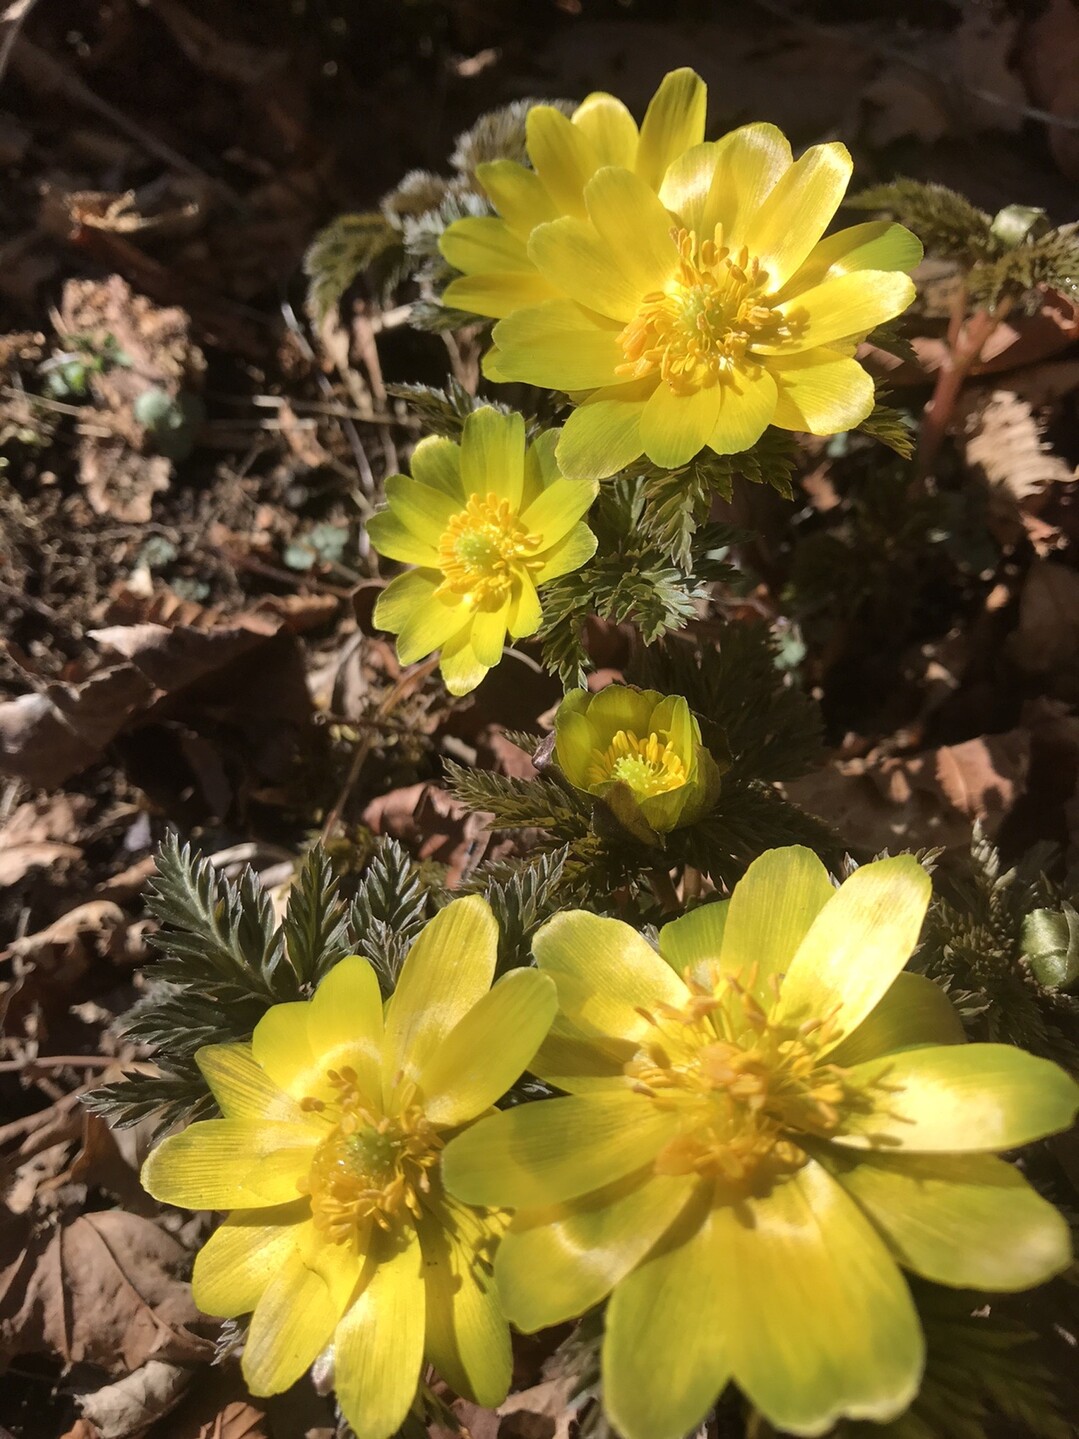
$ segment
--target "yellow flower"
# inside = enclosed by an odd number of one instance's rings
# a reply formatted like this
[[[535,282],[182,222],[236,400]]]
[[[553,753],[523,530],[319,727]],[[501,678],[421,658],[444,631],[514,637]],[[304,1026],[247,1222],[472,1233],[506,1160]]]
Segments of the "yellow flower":
[[[396,990],[383,1011],[377,978],[368,961],[354,955],[333,967],[310,1001],[275,1005],[259,1022],[250,1045],[211,1046],[198,1051],[197,1060],[224,1114],[165,1140],[145,1161],[142,1183],[159,1200],[192,1208],[233,1210],[196,1258],[192,1292],[203,1311],[231,1318],[254,1310],[242,1368],[252,1393],[263,1396],[286,1389],[332,1344],[337,1398],[358,1439],[385,1439],[397,1430],[410,1408],[426,1358],[460,1394],[494,1406],[506,1395],[510,1374],[509,1332],[489,1279],[491,1255],[504,1224],[503,1216],[456,1202],[443,1192],[438,1165],[445,1141],[486,1109],[518,1078],[548,1027],[555,1007],[552,982],[534,971],[514,970],[493,987],[498,934],[487,902],[475,896],[451,903],[425,927],[406,958]]]
[[[709,751],[702,745],[700,729],[684,698],[612,683],[593,695],[582,689],[568,693],[555,716],[555,755],[560,768],[573,785],[601,798],[625,826],[645,840],[692,822],[712,806],[720,789],[720,771]]]
[[[418,566],[391,581],[375,605],[374,624],[398,635],[397,648],[401,664],[410,664],[441,648],[441,671],[450,693],[461,695],[473,690],[501,657],[507,634],[516,639],[535,633],[543,619],[537,586],[581,566],[595,551],[596,539],[582,519],[596,495],[595,482],[565,479],[554,457],[558,431],[543,432],[532,445],[526,445],[523,417],[483,407],[465,419],[461,443],[431,436],[418,444],[412,459],[413,477],[395,476],[386,481],[387,508],[370,519],[369,538],[384,556]]]
[[[994,1155],[1067,1127],[1079,1106],[1079,1086],[1057,1066],[1004,1044],[967,1044],[945,993],[921,976],[901,972],[917,941],[931,886],[911,856],[867,864],[835,891],[821,863],[804,848],[768,852],[752,865],[727,902],[709,904],[662,928],[658,952],[623,922],[570,911],[547,922],[534,941],[538,965],[559,987],[559,1016],[530,1068],[568,1094],[486,1118],[447,1148],[443,1162],[444,1183],[459,1199],[517,1210],[495,1265],[506,1313],[523,1330],[538,1329],[583,1312],[610,1294],[602,1356],[605,1402],[614,1427],[628,1439],[675,1439],[695,1429],[731,1378],[777,1430],[822,1435],[841,1415],[882,1422],[900,1413],[918,1392],[925,1344],[901,1267],[943,1284],[1002,1292],[1027,1288],[1064,1269],[1071,1259],[1068,1226],[1015,1169]]]
[[[505,170],[480,176],[503,220],[465,219],[448,228],[441,245],[448,261],[469,272],[446,289],[445,303],[500,317],[483,369],[488,377],[570,392],[580,403],[564,428],[557,455],[565,474],[603,479],[643,455],[664,468],[684,465],[704,447],[725,455],[751,447],[769,424],[823,435],[849,429],[866,418],[874,403],[873,381],[853,357],[854,342],[910,305],[915,290],[906,273],[922,256],[918,240],[900,225],[872,221],[820,238],[842,200],[852,169],[848,151],[838,142],[814,146],[795,162],[787,139],[771,124],[749,124],[712,143],[703,142],[703,85],[691,72],[678,71],[660,88],[645,123],[654,143],[634,149],[623,121],[602,131],[623,137],[622,150],[590,148],[569,121],[557,127],[548,112],[528,132],[535,171],[529,188],[516,176],[519,195],[557,194],[553,213],[540,214],[539,204],[508,206]]]

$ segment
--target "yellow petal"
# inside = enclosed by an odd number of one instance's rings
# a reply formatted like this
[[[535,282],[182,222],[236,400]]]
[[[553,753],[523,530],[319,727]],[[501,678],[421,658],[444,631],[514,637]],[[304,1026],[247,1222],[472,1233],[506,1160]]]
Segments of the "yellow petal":
[[[360,1088],[370,1103],[377,1104],[381,1098],[380,1068],[383,1027],[381,994],[377,976],[369,961],[356,955],[341,959],[319,984],[308,1009],[307,1030],[312,1050],[326,1069],[341,1070],[345,1065],[355,1070]]]
[[[866,270],[911,272],[923,258],[923,248],[916,236],[902,226],[887,221],[869,221],[840,231],[821,239],[775,299],[785,300],[830,278],[854,271]]]
[[[721,227],[721,242],[736,251],[741,249],[761,207],[794,162],[789,143],[777,126],[765,123],[753,123],[739,128],[724,137],[715,145],[714,176],[703,207],[702,237],[711,238],[717,225]]]
[[[426,566],[436,566],[439,561],[437,545],[427,540],[422,540],[412,532],[398,516],[388,509],[384,509],[371,516],[367,523],[368,535],[373,546],[382,556],[405,563]],[[457,503],[463,508],[463,499]]]
[[[226,1318],[235,1318],[253,1311],[275,1272],[284,1264],[296,1246],[296,1229],[309,1216],[309,1201],[302,1199],[275,1209],[243,1210],[230,1214],[196,1256],[192,1276],[192,1295],[197,1306],[205,1313]]]
[[[290,1202],[299,1196],[299,1183],[307,1177],[313,1151],[322,1135],[313,1125],[227,1120],[202,1121],[161,1142],[145,1161],[140,1178],[151,1196],[167,1203],[193,1209],[261,1208]]]
[[[416,1081],[428,1056],[490,988],[497,957],[498,929],[491,908],[480,896],[470,896],[451,902],[427,923],[408,953],[385,1014],[384,1083],[392,1088],[400,1075]]]
[[[513,273],[502,271],[456,278],[443,291],[441,298],[445,306],[472,314],[498,319],[508,316],[520,309],[536,305],[556,296],[556,292],[547,280],[535,269]]]
[[[456,497],[426,485],[417,478],[406,476],[393,476],[386,480],[385,489],[388,505],[394,516],[404,524],[409,531],[425,544],[437,548],[450,521],[463,508]],[[466,490],[468,490],[465,459],[462,455],[462,474]]]
[[[411,569],[392,580],[379,594],[372,617],[374,627],[393,633],[399,633],[416,620],[418,614],[437,605],[441,608],[450,609],[455,605],[452,600],[436,600],[435,595],[443,579],[438,569]]]
[[[585,1032],[635,1040],[650,1027],[638,1010],[664,1003],[680,1007],[688,1003],[689,993],[682,981],[637,931],[622,921],[597,916],[583,911],[569,911],[554,916],[539,929],[532,946],[538,967],[555,980],[561,1013]]]
[[[844,1113],[843,1131],[834,1137],[834,1143],[855,1148],[878,1148],[890,1151],[980,1153],[1009,1150],[1069,1127],[1079,1109],[1079,1085],[1058,1066],[1006,1044],[968,1044],[914,1048],[853,1066],[848,1072],[849,1082],[876,1102],[876,1108]]]
[[[364,1286],[337,1327],[335,1338],[335,1389],[338,1402],[357,1439],[386,1439],[401,1427],[415,1396],[422,1366],[425,1325],[425,1300],[421,1252],[415,1229],[404,1229],[400,1245],[372,1268]]]
[[[507,1314],[517,1328],[527,1333],[572,1319],[602,1301],[611,1290],[640,1261],[687,1204],[698,1181],[692,1176],[664,1176],[639,1173],[567,1204],[519,1212],[499,1247],[495,1269]]]
[[[926,977],[905,971],[897,975],[892,985],[865,1019],[831,1052],[831,1061],[841,1066],[849,1066],[908,1048],[935,1045],[964,1043],[966,1037],[959,1017],[945,991]]]
[[[443,1150],[442,1177],[448,1191],[463,1202],[495,1208],[534,1208],[563,1202],[613,1183],[649,1163],[677,1129],[677,1118],[658,1108],[648,1097],[626,1089],[616,1091],[556,1098],[501,1111],[470,1126]]]
[[[507,974],[467,1012],[424,1061],[417,1076],[427,1118],[438,1125],[449,1127],[464,1124],[496,1103],[529,1065],[558,1008],[554,982],[534,970],[518,969]]]
[[[775,1011],[777,1021],[798,1023],[835,1014],[834,1029],[822,1052],[835,1047],[841,1037],[855,1029],[881,999],[913,953],[931,894],[930,880],[913,856],[900,856],[865,865],[847,880],[822,908],[789,964]]]
[[[896,272],[856,271],[823,282],[779,307],[792,329],[791,337],[776,344],[754,344],[753,352],[762,355],[795,353],[867,333],[879,324],[900,314],[913,300],[916,289],[908,276]]]
[[[574,525],[570,532],[544,553],[542,566],[535,574],[536,583],[541,584],[577,569],[584,565],[595,553],[597,548],[597,537],[585,523],[581,522]],[[515,635],[533,633],[539,626],[541,615],[538,609],[534,613],[535,625],[528,629],[517,629],[511,622],[511,632]]]
[[[272,1274],[254,1312],[243,1353],[242,1371],[251,1393],[259,1397],[279,1393],[291,1386],[310,1366],[332,1338],[341,1310],[323,1279],[306,1267],[297,1252],[293,1251]]]
[[[619,266],[617,254],[611,252],[591,223],[568,215],[538,227],[533,231],[528,243],[529,256],[554,289],[565,293],[571,299],[614,319],[627,322],[635,315],[645,292]]]
[[[456,269],[468,274],[501,271],[517,272],[527,270],[528,264],[525,248],[521,239],[512,233],[501,218],[486,216],[470,216],[457,221],[448,227],[440,239],[439,248],[444,258]]]
[[[521,519],[528,532],[541,536],[545,548],[563,539],[592,504],[598,489],[596,482],[558,478],[549,484],[540,496],[522,513]]]
[[[610,390],[601,390],[577,408],[568,418],[558,444],[558,461],[566,475],[576,478],[603,479],[614,474],[642,455],[643,446],[640,436],[640,419],[647,397],[655,387],[655,380]]]
[[[766,852],[752,863],[733,891],[729,905],[719,966],[721,973],[740,976],[762,1007],[770,1010],[774,1002],[776,980],[785,973],[818,914],[836,893],[825,868],[813,852],[799,845]]]
[[[471,627],[471,646],[478,662],[488,669],[498,664],[502,656],[507,634],[510,605],[509,600],[492,610],[479,609],[474,612]]]
[[[666,383],[660,383],[644,407],[640,421],[640,436],[645,453],[654,464],[666,468],[674,468],[686,464],[708,443],[716,427],[721,411],[721,402],[726,403],[725,386],[716,384],[685,395],[674,393]]]
[[[498,379],[520,380],[546,388],[562,390],[583,389],[621,382],[616,370],[624,361],[617,322],[608,321],[569,300],[553,300],[511,314],[495,327]]]
[[[500,500],[505,500],[513,511],[520,505],[523,486],[525,442],[524,419],[519,413],[504,413],[487,405],[472,412],[464,422],[461,445],[461,479],[465,494],[485,497],[492,493]]]
[[[720,958],[730,901],[714,901],[700,906],[679,918],[663,926],[659,934],[659,946],[661,955],[680,976],[689,975],[700,984],[711,984],[720,967]]]
[[[738,453],[755,444],[774,417],[777,394],[776,381],[766,368],[740,369],[733,371],[733,379],[724,383],[720,388],[722,398],[718,418],[708,441],[709,448],[722,455]]]
[[[443,1199],[432,1213],[426,1213],[418,1226],[423,1255],[426,1304],[425,1355],[456,1393],[488,1408],[499,1405],[508,1391],[512,1366],[509,1329],[502,1312],[492,1272],[492,1258],[501,1224],[496,1227],[481,1212]]]
[[[638,131],[636,123],[625,105],[613,96],[600,91],[587,96],[573,114],[572,122],[588,137],[600,166],[613,165],[631,168],[635,162],[638,142]]]
[[[572,1094],[626,1089],[632,1082],[626,1076],[624,1066],[637,1054],[636,1042],[599,1035],[579,1028],[563,1018],[557,1018],[531,1064],[532,1072],[559,1089]]]
[[[924,1359],[924,1342],[909,1291],[886,1247],[857,1206],[819,1165],[813,1161],[766,1194],[715,1210],[717,1251],[721,1256],[727,1337],[734,1380],[775,1428],[800,1435],[821,1435],[841,1417],[886,1422],[907,1408],[919,1388]]]
[[[846,147],[836,141],[810,148],[780,176],[755,215],[746,225],[744,243],[769,276],[769,290],[778,290],[804,261],[823,234],[841,202],[852,172],[852,162]]]
[[[602,1356],[605,1407],[618,1431],[628,1439],[677,1439],[696,1430],[726,1385],[731,1374],[725,1278],[726,1262],[715,1212],[698,1204],[690,1205],[655,1248],[654,1252],[616,1287],[608,1309]]]
[[[1030,1288],[1065,1270],[1072,1261],[1070,1234],[1065,1218],[1030,1186],[1016,1168],[990,1155],[860,1155],[853,1163],[824,1146],[822,1161],[880,1229],[902,1266],[936,1283],[1006,1293]]]
[[[562,476],[555,453],[560,431],[556,429],[544,429],[527,448],[525,454],[525,474],[521,505],[523,511],[536,500],[546,487]]]
[[[695,233],[700,238],[711,238],[714,225],[706,222],[706,204],[715,174],[719,148],[715,143],[706,142],[694,146],[676,158],[668,168],[659,191],[659,198],[664,207],[676,215],[684,228]]]
[[[705,84],[696,73],[687,67],[666,74],[650,104],[641,127],[635,171],[653,191],[658,191],[668,167],[682,152],[703,141],[707,94]]]
[[[420,660],[446,644],[463,631],[468,632],[473,612],[461,596],[433,593],[421,599],[419,585],[411,592],[415,600],[400,629],[397,641],[398,659],[402,665],[410,665]],[[376,605],[374,624],[387,629],[393,628],[384,620],[385,606],[381,609]],[[420,572],[426,576],[431,572]]]
[[[257,1024],[252,1037],[252,1050],[255,1061],[283,1091],[296,1100],[310,1093],[317,1072],[316,1057],[311,1049],[307,1034],[308,1003],[301,1001],[272,1006]]]
[[[456,697],[473,691],[482,681],[490,668],[479,661],[471,644],[471,625],[469,624],[443,643],[440,661],[440,672],[448,691]]]
[[[535,170],[549,193],[558,213],[574,215],[584,219],[583,189],[588,180],[598,167],[598,157],[585,132],[554,107],[539,104],[529,110],[526,122],[527,148]]]
[[[511,230],[521,239],[525,239],[534,227],[556,217],[559,212],[537,173],[514,161],[503,159],[480,164],[476,168],[476,176],[494,206]]]
[[[875,393],[872,379],[858,362],[826,348],[816,348],[788,357],[775,356],[769,362],[769,367],[777,383],[778,393],[773,423],[781,428],[808,432],[817,435],[827,435],[852,429],[862,422],[873,409]]]
[[[589,182],[585,194],[590,219],[611,256],[636,293],[643,295],[662,288],[678,268],[680,257],[672,235],[673,225],[670,216],[653,190],[630,171],[608,167],[597,172]]]
[[[229,1119],[263,1119],[303,1124],[309,1121],[297,1104],[278,1087],[255,1060],[250,1045],[224,1044],[203,1047],[196,1052],[196,1061],[224,1116]]]
[[[539,597],[532,579],[526,576],[522,579],[514,596],[511,600],[507,624],[510,637],[514,639],[522,638],[533,634],[538,630],[542,622],[542,609]],[[538,577],[543,575],[545,571],[540,571]]]
[[[447,438],[431,435],[421,439],[412,453],[410,466],[413,476],[429,487],[442,490],[451,495],[463,506],[466,499],[460,477],[460,446]]]

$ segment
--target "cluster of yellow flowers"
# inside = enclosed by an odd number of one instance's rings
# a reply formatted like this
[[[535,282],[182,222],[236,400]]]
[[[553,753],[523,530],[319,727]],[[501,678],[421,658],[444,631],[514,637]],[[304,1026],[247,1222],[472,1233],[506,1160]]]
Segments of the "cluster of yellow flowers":
[[[511,1383],[510,1328],[537,1331],[607,1302],[602,1358],[604,1407],[624,1439],[679,1439],[698,1425],[731,1380],[776,1429],[817,1436],[843,1417],[885,1422],[912,1403],[924,1368],[924,1339],[904,1271],[947,1285],[1011,1292],[1043,1282],[1071,1262],[1067,1224],[998,1153],[1066,1128],[1079,1108],[1079,1087],[1058,1067],[1007,1045],[969,1044],[943,990],[903,969],[917,943],[931,884],[913,857],[869,863],[838,887],[809,850],[787,847],[760,856],[727,899],[708,901],[661,929],[657,950],[629,924],[577,910],[552,917],[534,938],[535,966],[496,977],[499,932],[491,908],[477,896],[450,902],[415,941],[388,1002],[365,958],[339,961],[309,1000],[269,1008],[248,1044],[205,1047],[197,1060],[223,1115],[165,1139],[144,1165],[145,1188],[166,1203],[230,1211],[194,1264],[194,1299],[208,1314],[251,1317],[242,1365],[253,1394],[284,1390],[321,1357],[357,1439],[388,1439],[409,1416],[429,1363],[460,1395],[494,1407]],[[452,224],[440,244],[456,271],[446,303],[497,320],[484,374],[558,390],[574,404],[565,428],[529,434],[522,415],[486,405],[467,416],[460,439],[424,438],[368,529],[378,552],[409,567],[381,592],[374,623],[395,634],[404,665],[438,651],[447,689],[467,694],[500,659],[505,643],[540,629],[543,585],[586,563],[598,543],[585,520],[602,480],[640,459],[676,469],[707,448],[724,455],[752,446],[768,425],[825,434],[859,425],[873,406],[873,383],[853,355],[860,339],[909,304],[919,243],[898,225],[869,222],[821,239],[851,175],[843,145],[818,145],[797,160],[774,126],[752,123],[715,142],[704,141],[705,87],[691,70],[666,77],[639,128],[613,96],[592,95],[571,115],[539,105],[527,117],[529,167],[502,159],[477,170],[495,214]],[[555,719],[554,757],[564,778],[638,843],[656,845],[715,805],[722,775],[684,698],[612,685],[566,696]],[[526,1069],[560,1092],[556,1097],[497,1108]]]
[[[526,121],[530,168],[506,159],[479,165],[476,173],[496,214],[455,221],[439,242],[445,259],[462,274],[444,292],[445,303],[498,321],[483,365],[487,379],[524,382],[567,394],[576,406],[562,431],[545,431],[527,448],[522,417],[482,408],[466,422],[461,445],[428,438],[414,452],[412,479],[396,475],[387,485],[388,509],[370,524],[370,538],[384,556],[418,566],[392,582],[376,608],[376,623],[399,636],[400,661],[407,664],[441,648],[442,675],[453,694],[467,693],[499,659],[505,639],[534,634],[543,620],[537,588],[590,559],[596,544],[582,519],[596,493],[590,486],[645,456],[655,465],[677,469],[706,448],[726,456],[752,447],[769,425],[824,435],[858,426],[874,407],[874,385],[853,352],[869,330],[904,311],[915,293],[907,273],[922,257],[918,240],[900,225],[869,221],[821,238],[844,196],[851,172],[850,154],[838,142],[813,147],[795,162],[787,139],[771,124],[749,124],[714,142],[704,141],[705,86],[691,69],[666,76],[639,129],[620,100],[594,93],[569,117],[551,106],[533,106]]]
[[[507,1317],[527,1332],[575,1317],[610,1296],[602,1355],[605,1408],[625,1439],[676,1439],[695,1428],[732,1378],[774,1426],[798,1435],[820,1435],[841,1415],[886,1421],[915,1397],[924,1363],[924,1336],[901,1269],[949,1285],[1011,1292],[1060,1273],[1071,1261],[1068,1225],[998,1153],[1067,1127],[1079,1108],[1079,1086],[1058,1067],[1007,1045],[969,1044],[943,991],[903,968],[916,942],[931,888],[923,869],[909,856],[868,864],[837,889],[811,851],[789,847],[756,860],[728,900],[705,904],[660,930],[658,953],[628,924],[576,910],[555,916],[536,935],[534,969],[515,969],[494,983],[498,930],[488,904],[476,896],[451,902],[420,934],[384,1007],[372,966],[357,956],[339,962],[308,1001],[270,1008],[247,1045],[210,1046],[197,1059],[225,1117],[195,1124],[159,1145],[143,1168],[146,1189],[167,1203],[232,1211],[197,1258],[193,1287],[201,1309],[230,1317],[253,1311],[242,1367],[254,1394],[279,1392],[329,1349],[339,1404],[359,1439],[388,1439],[408,1415],[427,1361],[461,1394],[491,1406],[503,1399],[511,1377]],[[565,1095],[493,1110],[526,1067]]]

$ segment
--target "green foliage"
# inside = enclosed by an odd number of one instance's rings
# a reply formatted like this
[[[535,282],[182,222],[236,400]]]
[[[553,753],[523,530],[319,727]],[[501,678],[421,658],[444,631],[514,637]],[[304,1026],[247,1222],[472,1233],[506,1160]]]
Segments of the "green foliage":
[[[447,759],[444,766],[445,782],[452,793],[472,810],[491,812],[494,818],[492,827],[498,829],[542,828],[555,842],[564,843],[582,839],[588,832],[592,806],[589,798],[558,778],[544,775],[531,779],[502,775],[492,771],[469,768]]]
[[[392,992],[408,949],[433,911],[431,891],[422,878],[419,869],[403,847],[393,840],[381,839],[352,902],[346,931],[349,953],[357,953],[370,960],[378,974],[384,994]]]
[[[457,379],[450,377],[443,389],[427,385],[406,383],[387,386],[388,393],[405,401],[421,421],[426,431],[459,442],[465,419],[479,407],[489,407],[510,414],[510,407],[471,393]]]
[[[562,908],[584,898],[583,894],[576,893],[565,871],[570,849],[565,845],[525,861],[492,866],[476,878],[476,884],[492,907],[499,927],[498,972],[531,964],[531,940],[539,926]]]
[[[971,274],[969,286],[972,300],[993,309],[1006,296],[1019,297],[1046,288],[1063,292],[1074,299],[1079,297],[1079,221],[1060,227],[1038,238],[1029,239],[1006,251],[990,264],[981,265]]]
[[[158,874],[151,886],[146,905],[161,926],[152,943],[166,955],[152,970],[150,995],[132,1010],[125,1029],[128,1039],[155,1049],[159,1075],[135,1074],[89,1093],[86,1105],[122,1128],[153,1115],[157,1133],[185,1120],[209,1116],[215,1108],[194,1059],[198,1049],[209,1044],[247,1042],[262,1015],[273,1005],[303,999],[344,955],[357,952],[372,961],[386,993],[391,991],[405,953],[429,914],[430,896],[408,854],[394,841],[381,840],[349,908],[341,898],[330,858],[317,846],[307,854],[292,886],[283,922],[275,927],[269,899],[250,870],[234,885],[172,835],[158,850]]]
[[[1064,915],[1079,897],[1079,889],[1066,894],[1040,872],[1048,857],[1044,848],[1031,851],[1020,865],[1004,872],[997,850],[979,833],[975,834],[970,860],[959,875],[943,879],[926,922],[916,966],[947,989],[974,1039],[1015,1044],[1079,1070],[1079,1045],[1075,1038],[1079,999],[1039,982],[1025,954],[1025,946],[1033,941],[1027,917],[1033,912],[1054,909]]]
[[[927,1341],[927,1365],[921,1391],[909,1410],[890,1424],[846,1423],[836,1431],[837,1439],[991,1439],[1005,1433],[1040,1439],[1073,1439],[1075,1430],[1063,1415],[1050,1370],[1038,1360],[1037,1337],[1028,1326],[995,1303],[986,1314],[986,1296],[950,1291],[919,1282],[914,1291]]]
[[[991,217],[954,191],[939,183],[928,183],[900,176],[892,182],[870,187],[847,199],[846,206],[857,210],[889,213],[918,236],[926,250],[946,255],[970,266],[993,255],[995,251]]]
[[[647,465],[640,473],[643,504],[640,520],[642,530],[681,570],[691,569],[695,535],[706,522],[713,498],[731,500],[734,480],[740,476],[753,483],[769,485],[787,500],[793,497],[791,480],[795,459],[793,436],[776,429],[769,429],[752,448],[732,456],[720,456],[706,449],[687,465],[670,471]]]
[[[723,526],[706,525],[697,533],[692,565],[685,568],[673,564],[666,550],[642,529],[642,516],[645,508],[644,481],[627,479],[605,484],[588,520],[598,539],[597,553],[585,566],[543,587],[544,623],[540,633],[546,667],[558,674],[566,688],[581,686],[589,663],[583,640],[584,625],[591,612],[615,623],[632,622],[646,644],[654,643],[661,635],[684,626],[713,582],[732,578],[734,572],[721,556],[733,533]]]
[[[316,325],[320,325],[360,274],[368,273],[373,289],[385,297],[403,276],[407,264],[402,232],[384,212],[375,211],[340,216],[318,233],[305,253],[302,267],[308,279],[307,309]]]
[[[1026,206],[1008,206],[993,218],[944,185],[900,178],[891,183],[869,188],[846,202],[855,209],[888,212],[918,235],[927,250],[955,260],[967,271],[967,290],[972,303],[992,311],[1005,301],[1036,310],[1041,300],[1041,291],[1047,287],[1079,297],[1079,221],[1052,230],[1042,211]]]
[[[871,414],[857,427],[859,432],[867,435],[885,445],[902,459],[908,460],[913,456],[915,436],[913,423],[907,415],[878,399]]]

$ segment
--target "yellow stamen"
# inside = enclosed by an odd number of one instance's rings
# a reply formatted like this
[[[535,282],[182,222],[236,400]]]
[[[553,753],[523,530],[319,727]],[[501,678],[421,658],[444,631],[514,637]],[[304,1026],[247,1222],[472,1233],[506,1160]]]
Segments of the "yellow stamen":
[[[530,533],[508,504],[491,493],[486,496],[471,494],[464,509],[451,518],[438,545],[439,565],[444,577],[440,591],[468,597],[478,608],[499,608],[510,596],[515,578],[536,573],[544,562],[536,556],[543,543],[541,536]]]
[[[437,1163],[442,1142],[418,1106],[407,1106],[393,1118],[374,1113],[359,1089],[355,1071],[348,1067],[327,1076],[336,1093],[329,1104],[310,1097],[302,1102],[306,1111],[324,1114],[332,1125],[329,1135],[316,1149],[308,1176],[299,1186],[301,1192],[310,1196],[314,1226],[331,1243],[357,1242],[371,1223],[389,1231],[420,1216],[421,1196],[430,1189],[430,1171]]]
[[[589,788],[615,779],[624,782],[642,799],[679,788],[687,783],[688,773],[682,760],[674,751],[673,744],[654,732],[641,739],[632,731],[618,730],[605,752],[597,749],[592,754],[586,780]]]
[[[690,394],[729,379],[736,368],[752,362],[747,353],[754,342],[774,343],[789,334],[789,322],[766,301],[768,275],[744,247],[737,255],[721,244],[721,228],[717,226],[714,238],[699,243],[695,232],[678,229],[671,232],[680,257],[678,269],[666,289],[645,295],[637,314],[620,335],[625,360],[616,373],[638,379],[657,373],[675,394]]]
[[[656,1171],[671,1174],[697,1173],[730,1184],[747,1186],[799,1169],[808,1159],[799,1141],[804,1137],[827,1137],[840,1128],[844,1111],[863,1106],[866,1098],[850,1086],[848,1072],[821,1056],[820,1050],[838,1038],[834,1014],[803,1025],[775,1024],[749,990],[756,981],[754,973],[741,977],[714,973],[711,983],[703,983],[687,970],[685,980],[692,994],[683,1008],[659,1003],[651,1010],[638,1010],[651,1026],[634,1057],[623,1068],[637,1090],[677,1116],[679,1133],[659,1152]]]

